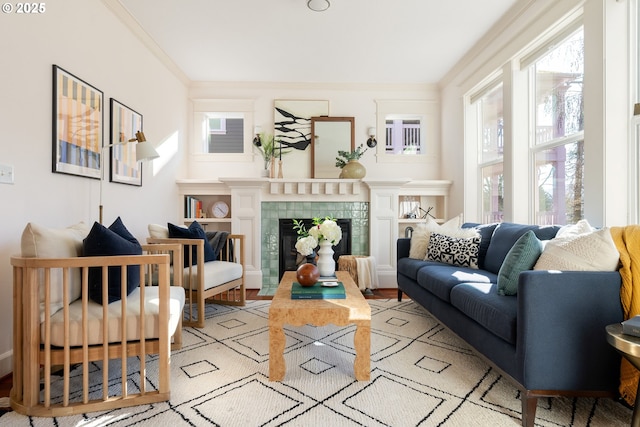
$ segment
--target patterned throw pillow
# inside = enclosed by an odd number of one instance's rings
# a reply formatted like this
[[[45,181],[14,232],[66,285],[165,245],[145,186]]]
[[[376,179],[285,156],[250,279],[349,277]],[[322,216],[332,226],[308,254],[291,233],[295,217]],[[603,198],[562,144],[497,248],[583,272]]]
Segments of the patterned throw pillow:
[[[454,237],[443,235],[435,232],[431,232],[426,259],[469,268],[478,269],[478,262],[479,248],[481,237],[478,235],[466,238],[462,237]]]

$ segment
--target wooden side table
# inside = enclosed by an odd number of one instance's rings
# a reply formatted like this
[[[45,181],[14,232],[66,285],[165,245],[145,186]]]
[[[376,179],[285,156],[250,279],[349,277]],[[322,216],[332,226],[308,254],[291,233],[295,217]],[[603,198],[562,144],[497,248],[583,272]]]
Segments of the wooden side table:
[[[607,338],[608,343],[611,345],[636,368],[640,370],[640,338],[622,333],[622,325],[618,323],[606,326]],[[640,382],[639,384],[634,405],[631,426],[634,427],[640,427]]]

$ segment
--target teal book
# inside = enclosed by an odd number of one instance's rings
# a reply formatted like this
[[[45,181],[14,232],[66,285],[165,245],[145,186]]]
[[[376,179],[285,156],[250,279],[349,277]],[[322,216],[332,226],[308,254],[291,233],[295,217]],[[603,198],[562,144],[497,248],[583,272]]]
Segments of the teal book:
[[[293,282],[291,290],[291,299],[345,299],[346,295],[343,283],[338,281],[336,286],[322,286],[321,281],[312,286],[308,287],[303,287],[297,282]]]

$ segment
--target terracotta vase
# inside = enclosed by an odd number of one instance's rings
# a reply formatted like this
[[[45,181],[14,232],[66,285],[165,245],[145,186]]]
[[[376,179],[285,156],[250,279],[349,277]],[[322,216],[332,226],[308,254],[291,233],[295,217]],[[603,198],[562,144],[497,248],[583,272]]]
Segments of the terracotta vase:
[[[366,169],[361,163],[356,160],[350,160],[342,169],[339,178],[344,179],[359,179],[363,178],[366,174]]]
[[[304,263],[297,268],[296,275],[297,282],[304,287],[313,286],[318,280],[320,276],[318,268],[314,264],[308,263]]]

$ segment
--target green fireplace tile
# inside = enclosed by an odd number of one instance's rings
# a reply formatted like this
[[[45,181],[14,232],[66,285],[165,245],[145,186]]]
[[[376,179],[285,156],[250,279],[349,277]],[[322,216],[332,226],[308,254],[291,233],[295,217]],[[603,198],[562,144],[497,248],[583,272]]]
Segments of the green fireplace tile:
[[[288,202],[263,202],[261,208],[261,226],[263,235],[261,241],[261,257],[263,277],[262,288],[277,287],[279,272],[278,236],[279,218],[293,218],[297,219],[332,216],[338,219],[352,219],[352,255],[369,255],[369,203],[365,202],[300,202],[290,201]]]

